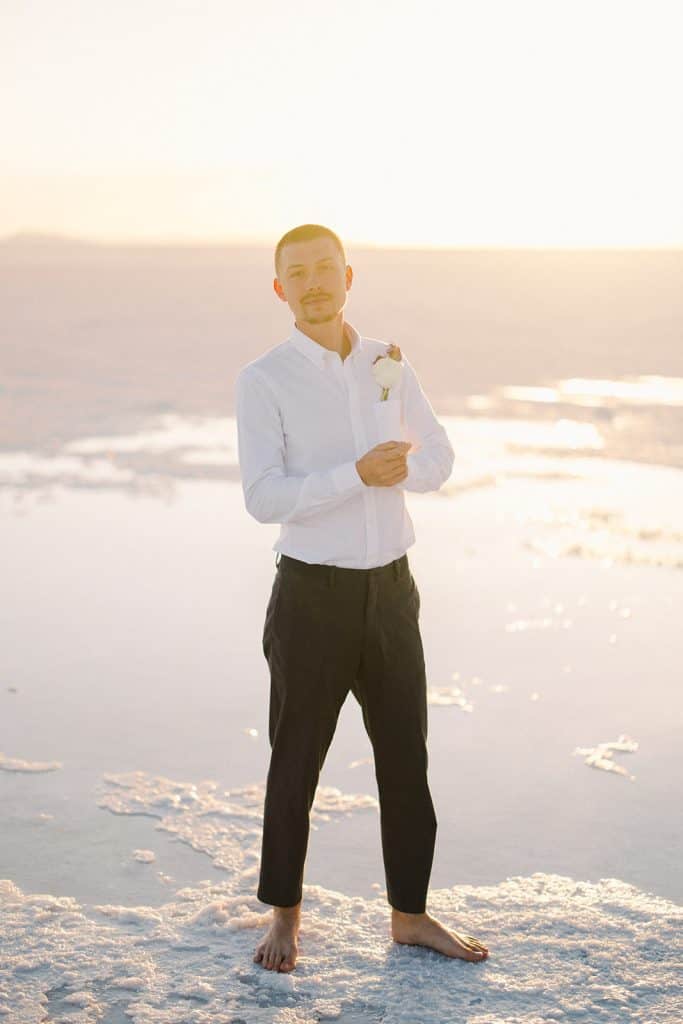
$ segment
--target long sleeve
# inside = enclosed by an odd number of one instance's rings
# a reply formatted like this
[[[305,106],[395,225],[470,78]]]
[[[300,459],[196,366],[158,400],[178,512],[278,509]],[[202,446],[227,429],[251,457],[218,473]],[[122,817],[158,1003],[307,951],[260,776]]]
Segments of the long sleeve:
[[[366,486],[358,473],[355,460],[343,463],[324,471],[314,472],[304,476],[287,475],[285,471],[285,442],[277,400],[265,378],[253,367],[245,367],[238,373],[235,392],[238,441],[238,455],[246,510],[258,521],[264,523],[302,522],[346,501]]]
[[[408,438],[419,446],[417,451],[409,453],[407,457],[408,475],[394,486],[410,491],[425,492],[438,490],[451,474],[455,454],[445,429],[439,422],[410,362],[404,355],[404,414]]]

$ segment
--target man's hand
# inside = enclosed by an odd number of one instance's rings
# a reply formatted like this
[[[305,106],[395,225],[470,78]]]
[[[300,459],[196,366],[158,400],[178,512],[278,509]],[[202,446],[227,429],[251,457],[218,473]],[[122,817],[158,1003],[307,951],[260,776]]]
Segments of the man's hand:
[[[411,442],[386,441],[377,445],[356,462],[356,467],[361,478],[367,486],[391,486],[406,478],[408,473],[407,462],[407,453],[411,446]]]

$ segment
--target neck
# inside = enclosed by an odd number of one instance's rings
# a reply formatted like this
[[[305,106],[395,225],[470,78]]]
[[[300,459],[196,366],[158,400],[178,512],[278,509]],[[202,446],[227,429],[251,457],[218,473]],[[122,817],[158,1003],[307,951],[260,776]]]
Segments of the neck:
[[[326,349],[338,352],[343,358],[350,351],[351,346],[344,320],[342,310],[334,319],[323,323],[309,323],[305,321],[295,320],[295,326],[303,333]]]

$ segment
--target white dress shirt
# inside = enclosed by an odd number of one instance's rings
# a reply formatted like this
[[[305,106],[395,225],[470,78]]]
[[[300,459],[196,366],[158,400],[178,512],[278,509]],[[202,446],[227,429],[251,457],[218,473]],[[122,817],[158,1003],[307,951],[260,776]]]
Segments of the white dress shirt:
[[[434,492],[450,477],[455,454],[443,426],[439,423],[408,359],[403,355],[400,381],[390,389],[387,399],[381,400],[382,389],[371,372],[375,356],[388,354],[388,343],[362,336],[346,321],[352,349],[345,360],[294,327],[289,338],[243,366],[236,379],[236,412],[241,482],[247,511],[260,523],[281,523],[280,533],[272,549],[306,562],[357,568],[380,567],[403,555],[415,541],[414,527],[405,503],[404,491]],[[407,457],[408,475],[393,486],[367,486],[359,475],[355,462],[378,443],[389,440],[409,440],[414,444]]]

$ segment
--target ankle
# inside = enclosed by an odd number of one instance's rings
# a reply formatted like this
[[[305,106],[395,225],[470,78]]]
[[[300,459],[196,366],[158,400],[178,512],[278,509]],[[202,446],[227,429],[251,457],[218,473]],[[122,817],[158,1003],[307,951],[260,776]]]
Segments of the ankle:
[[[426,919],[428,915],[426,911],[419,913],[402,912],[391,906],[392,918],[399,920],[404,920],[407,922],[417,922]]]
[[[290,907],[285,907],[273,906],[273,912],[274,918],[285,920],[291,920],[299,918],[301,911],[301,901],[297,904]]]

